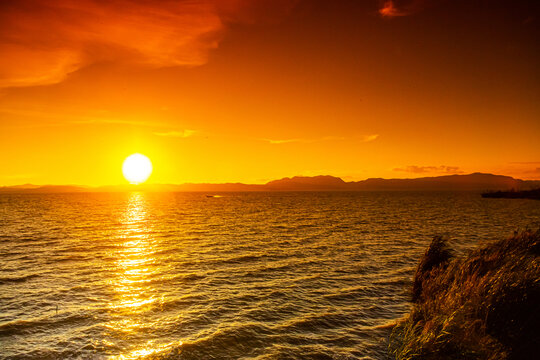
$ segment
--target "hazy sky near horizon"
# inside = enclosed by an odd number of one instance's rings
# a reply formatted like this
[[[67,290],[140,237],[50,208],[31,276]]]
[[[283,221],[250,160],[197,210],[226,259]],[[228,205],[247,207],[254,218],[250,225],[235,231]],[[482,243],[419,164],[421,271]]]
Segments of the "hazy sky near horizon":
[[[0,9],[0,186],[27,183],[100,185],[125,183],[120,169],[124,158],[135,152],[146,154],[155,165],[151,183],[228,182],[260,183],[287,176],[329,174],[353,181],[372,177],[417,177],[481,171],[540,180],[540,38],[540,1],[405,0],[401,1],[355,0],[192,0],[160,1],[138,0],[3,0]]]

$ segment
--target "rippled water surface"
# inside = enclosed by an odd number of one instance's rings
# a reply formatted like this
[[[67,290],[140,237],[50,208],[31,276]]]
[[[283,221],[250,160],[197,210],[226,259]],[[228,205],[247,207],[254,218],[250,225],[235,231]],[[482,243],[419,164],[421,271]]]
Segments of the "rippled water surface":
[[[506,237],[519,228],[538,226],[540,219],[540,201],[496,199],[482,199],[478,194],[462,193],[229,193],[215,198],[198,193],[133,193],[120,194],[88,194],[0,195],[0,358],[62,359],[66,358],[101,359],[169,358],[174,359],[385,359],[385,340],[389,331],[387,325],[407,312],[409,287],[415,265],[434,235],[441,234],[450,238],[456,248],[465,251],[479,242]]]

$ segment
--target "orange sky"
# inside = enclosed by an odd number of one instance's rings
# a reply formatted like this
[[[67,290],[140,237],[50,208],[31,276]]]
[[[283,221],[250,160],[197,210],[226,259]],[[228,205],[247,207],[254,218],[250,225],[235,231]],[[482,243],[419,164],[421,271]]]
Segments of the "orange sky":
[[[329,174],[353,181],[373,177],[416,177],[480,171],[509,175],[525,179],[540,179],[540,99],[539,5],[537,1],[510,1],[474,2],[462,0],[358,1],[215,0],[181,1],[4,0],[0,6],[0,186],[26,183],[103,185],[124,183],[120,166],[125,157],[136,152],[147,154],[155,165],[151,183],[230,182],[259,183],[286,176]]]

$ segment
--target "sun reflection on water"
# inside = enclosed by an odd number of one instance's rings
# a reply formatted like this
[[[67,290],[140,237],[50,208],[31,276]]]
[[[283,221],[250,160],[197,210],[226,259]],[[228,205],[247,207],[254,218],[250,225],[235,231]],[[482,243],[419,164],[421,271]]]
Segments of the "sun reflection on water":
[[[151,335],[152,325],[151,313],[157,302],[164,302],[157,289],[152,287],[152,281],[162,272],[154,256],[159,246],[152,236],[151,225],[148,219],[148,204],[144,193],[136,192],[130,194],[126,210],[120,221],[120,225],[115,276],[111,279],[110,284],[114,291],[113,299],[108,306],[111,316],[111,321],[106,325],[110,332],[111,338],[119,338],[119,347],[125,349],[124,354],[110,357],[113,359],[136,359],[141,358],[170,350],[173,343],[167,344],[160,344],[148,339]]]

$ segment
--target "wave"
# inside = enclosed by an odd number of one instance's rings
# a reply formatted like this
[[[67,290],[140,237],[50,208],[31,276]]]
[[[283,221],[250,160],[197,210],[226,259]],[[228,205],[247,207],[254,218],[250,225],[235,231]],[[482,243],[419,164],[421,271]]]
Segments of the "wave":
[[[405,198],[399,194],[359,194],[353,197],[336,194],[246,194],[209,202],[198,194],[148,194],[136,195],[136,207],[129,206],[127,194],[63,195],[54,198],[37,196],[7,204],[3,214],[14,226],[0,226],[0,359],[29,358],[39,359],[137,357],[135,350],[151,350],[160,344],[173,342],[174,352],[154,354],[146,358],[187,359],[380,359],[387,348],[379,339],[390,330],[391,322],[409,310],[409,284],[417,258],[421,256],[433,232],[448,232],[465,248],[479,239],[496,239],[509,222],[524,227],[526,218],[537,219],[540,215],[539,203],[521,203],[512,208],[496,207],[472,197],[431,197],[442,201],[438,212],[424,211],[427,199]],[[458,221],[448,223],[448,218],[470,219],[471,227],[462,227]],[[48,220],[37,223],[27,213],[41,214]],[[137,226],[124,224],[127,215],[138,221]],[[136,230],[144,231],[144,237],[136,238]],[[55,305],[63,306],[56,315]]]
[[[46,316],[39,318],[24,320],[14,320],[0,325],[0,337],[16,335],[26,335],[37,332],[46,332],[64,325],[72,326],[78,323],[93,319],[93,317],[89,315],[71,313],[66,315],[60,315]],[[51,307],[50,312],[54,312],[55,308]]]
[[[11,277],[0,277],[0,285],[5,284],[18,283],[22,283],[35,278],[39,277],[41,275],[35,274],[32,274],[23,276],[15,277],[17,276]]]
[[[350,317],[343,313],[333,312],[329,313],[315,314],[302,317],[298,317],[280,326],[280,330],[288,332],[320,331],[322,329],[331,329],[347,327],[351,326],[351,321]]]
[[[272,329],[264,325],[257,323],[244,323],[238,326],[219,329],[211,334],[192,342],[185,342],[182,346],[179,359],[188,360],[192,359],[196,360],[216,358],[214,354],[222,354],[224,359],[237,359],[248,355],[257,349],[264,349],[268,344],[269,336],[273,335]]]

